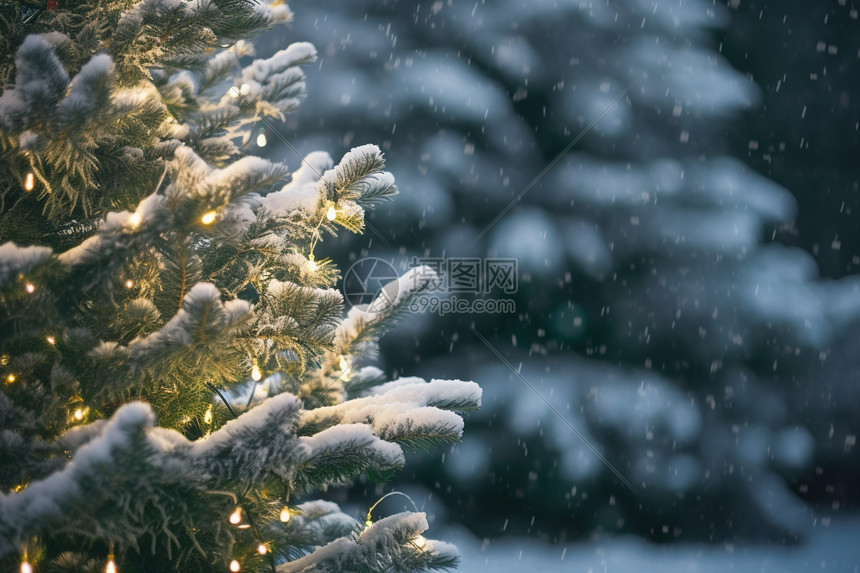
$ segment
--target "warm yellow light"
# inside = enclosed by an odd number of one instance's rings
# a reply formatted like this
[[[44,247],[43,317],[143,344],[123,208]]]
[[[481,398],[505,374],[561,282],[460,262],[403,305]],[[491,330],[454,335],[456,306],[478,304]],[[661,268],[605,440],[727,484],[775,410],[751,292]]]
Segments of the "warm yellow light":
[[[244,530],[244,529],[248,529],[252,526],[250,524],[244,523],[237,526],[238,528]]]
[[[56,342],[54,337],[52,336],[48,336],[47,335],[46,340],[49,344],[54,345],[55,343]]]
[[[33,172],[28,172],[25,178],[25,182],[24,186],[25,190],[29,192],[33,190],[35,185],[34,175]]]
[[[244,82],[241,86],[239,91],[241,95],[247,95],[250,93],[251,89],[250,85]]]
[[[257,146],[261,147],[265,147],[267,144],[267,138],[265,134],[266,133],[259,133],[256,139],[256,142]]]
[[[319,268],[313,257],[313,255],[309,255],[307,266],[310,271],[315,271]]]
[[[344,377],[349,376],[351,369],[351,362],[348,358],[344,356],[340,356],[339,361],[340,368]]]
[[[82,420],[85,414],[84,410],[80,408],[78,408],[74,411],[74,415],[75,419],[79,421]]]
[[[334,205],[330,205],[326,213],[326,217],[329,221],[333,221],[337,218],[337,213],[336,209]]]
[[[288,507],[284,506],[281,511],[280,514],[280,521],[285,523],[289,521],[291,517],[291,513]]]
[[[139,226],[142,220],[142,218],[140,214],[135,212],[129,217],[128,222],[133,228],[135,228]]]
[[[15,375],[13,374],[9,374],[7,377],[7,382],[9,383],[13,383],[17,379]]]
[[[256,364],[252,366],[251,377],[253,381],[259,381],[262,377],[262,376],[261,372],[259,368]]]
[[[420,549],[424,547],[426,543],[426,539],[422,536],[420,535],[415,538],[411,541]]]
[[[20,573],[33,573],[33,569],[31,565],[25,559],[21,564],[20,569]]]
[[[117,573],[117,567],[112,554],[108,555],[108,561],[105,569],[105,573]]]
[[[369,528],[371,527],[373,523],[371,519],[367,519],[365,523],[365,528]]]
[[[229,567],[230,571],[235,573],[236,572],[240,571],[241,567],[241,566],[238,561],[234,559],[230,563]]]
[[[27,293],[32,294],[35,290],[35,286],[31,283],[27,283],[25,286]]]
[[[130,279],[127,279],[125,283],[126,288],[131,288],[134,286],[134,282]]]
[[[212,423],[212,410],[211,405],[210,407],[206,412],[204,416],[204,421],[207,425]]]
[[[258,547],[257,549],[259,554],[264,555],[268,552],[268,551],[267,547],[263,544],[261,543]]]
[[[204,225],[208,225],[214,222],[216,218],[217,213],[213,210],[206,213],[201,217],[201,221]]]
[[[238,524],[242,521],[241,508],[237,506],[236,508],[229,518],[229,522],[234,525]]]
[[[229,92],[230,94],[234,99],[239,97],[239,89],[234,86],[230,88]]]

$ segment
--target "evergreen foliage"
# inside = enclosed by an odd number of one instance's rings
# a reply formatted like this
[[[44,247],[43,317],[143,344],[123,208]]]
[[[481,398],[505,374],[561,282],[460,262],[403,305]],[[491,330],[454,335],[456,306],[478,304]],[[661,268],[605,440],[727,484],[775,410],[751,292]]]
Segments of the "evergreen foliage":
[[[403,448],[427,448],[459,440],[464,425],[459,412],[479,408],[481,390],[472,382],[407,379],[389,382],[378,369],[358,366],[374,354],[379,336],[400,318],[412,297],[427,286],[411,274],[397,280],[398,296],[370,309],[352,309],[346,319],[335,265],[313,257],[316,243],[339,230],[363,231],[364,209],[398,192],[379,149],[371,144],[352,149],[336,166],[326,152],[311,153],[298,171],[248,154],[253,124],[262,117],[282,119],[305,98],[305,75],[299,66],[317,59],[313,45],[297,42],[265,59],[255,59],[250,37],[293,18],[282,1],[270,5],[244,0],[158,0],[94,2],[68,0],[32,16],[21,3],[0,8],[0,373],[0,566],[9,571],[23,560],[44,572],[103,570],[113,558],[121,571],[227,571],[234,559],[243,571],[307,570],[406,571],[453,567],[458,557],[453,546],[419,537],[429,526],[421,513],[400,514],[363,526],[327,501],[302,501],[315,491],[348,483],[360,475],[387,480],[404,464]],[[247,403],[224,397],[250,393]]]

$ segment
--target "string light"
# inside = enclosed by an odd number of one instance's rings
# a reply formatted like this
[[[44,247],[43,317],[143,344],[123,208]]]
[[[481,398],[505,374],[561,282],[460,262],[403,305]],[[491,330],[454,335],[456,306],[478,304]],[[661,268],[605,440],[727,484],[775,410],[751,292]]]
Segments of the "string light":
[[[240,88],[239,93],[244,96],[244,95],[248,95],[250,93],[251,89],[250,85],[246,83],[243,83]]]
[[[257,550],[259,554],[264,555],[268,552],[266,545],[261,543],[258,547]]]
[[[291,515],[290,509],[286,506],[284,506],[281,511],[279,517],[281,522],[286,523],[290,521]]]
[[[230,562],[229,567],[230,571],[235,573],[236,572],[240,571],[241,567],[240,563],[236,560],[235,559]]]
[[[27,283],[25,286],[25,289],[27,293],[32,294],[35,290],[35,286],[31,283]]]
[[[237,525],[238,529],[242,529],[242,530],[251,528],[251,525],[246,523],[242,523],[244,524]]]
[[[127,279],[125,283],[126,288],[130,289],[131,288],[134,286],[134,282],[130,279]]]
[[[312,254],[310,256],[309,254],[307,265],[310,271],[315,271],[318,269],[318,265],[315,261]]]
[[[426,542],[426,539],[422,536],[420,535],[415,538],[412,541],[414,545],[421,549],[425,546]]]
[[[27,192],[32,191],[35,186],[34,172],[28,172],[25,178],[25,182],[24,187]]]
[[[47,335],[46,340],[49,344],[54,345],[55,343],[56,342],[54,337],[52,336],[48,336]]]
[[[210,406],[207,410],[204,416],[204,421],[207,425],[212,423],[212,407]]]
[[[24,559],[21,563],[20,569],[20,573],[33,573],[33,569],[31,564],[24,557]]]
[[[17,379],[15,375],[13,374],[9,374],[7,377],[7,383],[13,383]]]
[[[261,380],[262,376],[262,374],[259,368],[255,363],[252,368],[251,375],[252,380],[256,382],[257,381]]]
[[[229,92],[231,96],[235,99],[239,97],[239,90],[234,86],[230,88]]]
[[[230,515],[229,520],[230,523],[236,525],[242,521],[241,508],[237,506],[232,514]]]
[[[333,221],[335,220],[337,216],[337,212],[335,207],[333,204],[328,207],[328,209],[326,213],[326,217],[328,221]]]
[[[208,225],[214,222],[216,218],[217,213],[213,210],[206,213],[201,217],[201,221],[204,225]]]
[[[265,134],[266,133],[260,132],[262,133],[259,133],[256,139],[256,143],[258,147],[265,147],[267,144],[267,138]]]
[[[115,562],[113,553],[108,554],[108,561],[105,568],[105,573],[117,573],[117,567]]]
[[[372,520],[369,518],[367,518],[365,522],[365,529],[366,529],[370,528],[373,524]]]
[[[134,228],[137,228],[140,224],[142,220],[142,218],[140,214],[136,212],[129,217],[128,221],[130,225]]]
[[[74,411],[74,415],[75,419],[79,421],[82,420],[85,415],[85,411],[80,408],[78,408]]]

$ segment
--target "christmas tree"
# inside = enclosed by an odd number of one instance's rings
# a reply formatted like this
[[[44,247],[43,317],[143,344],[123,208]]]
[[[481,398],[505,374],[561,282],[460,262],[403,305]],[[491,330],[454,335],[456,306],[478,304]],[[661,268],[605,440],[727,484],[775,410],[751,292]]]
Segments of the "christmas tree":
[[[472,382],[407,378],[389,381],[378,368],[362,364],[374,356],[378,341],[433,278],[430,269],[417,269],[388,284],[371,306],[352,308],[344,320],[344,299],[334,288],[340,273],[331,261],[313,257],[318,242],[340,229],[359,233],[364,227],[365,209],[398,192],[379,149],[371,144],[353,148],[336,165],[326,152],[310,153],[295,172],[278,163],[247,155],[259,122],[282,120],[305,97],[305,76],[299,66],[317,59],[313,45],[298,42],[258,60],[249,38],[293,19],[287,6],[238,0],[118,0],[110,2],[48,0],[47,4],[13,3],[0,8],[0,344],[0,564],[5,571],[411,571],[454,567],[457,549],[422,537],[428,520],[418,510],[361,522],[310,494],[363,476],[386,480],[404,465],[404,451],[458,441],[464,426],[459,413],[479,407],[481,390]]]

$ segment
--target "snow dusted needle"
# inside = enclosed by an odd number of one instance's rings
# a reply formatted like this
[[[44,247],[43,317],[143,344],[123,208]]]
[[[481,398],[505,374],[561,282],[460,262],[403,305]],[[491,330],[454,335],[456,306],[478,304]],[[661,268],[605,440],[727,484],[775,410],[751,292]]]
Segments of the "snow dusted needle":
[[[531,383],[527,380],[505,359],[503,355],[494,348],[487,339],[480,334],[473,326],[471,329],[478,338],[524,383],[559,417],[593,452],[638,498],[640,494],[636,488],[577,430],[550,402],[545,399]]]

